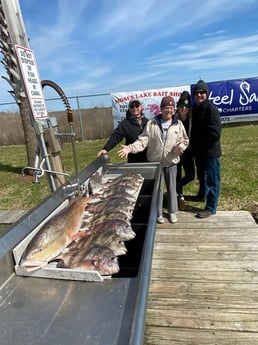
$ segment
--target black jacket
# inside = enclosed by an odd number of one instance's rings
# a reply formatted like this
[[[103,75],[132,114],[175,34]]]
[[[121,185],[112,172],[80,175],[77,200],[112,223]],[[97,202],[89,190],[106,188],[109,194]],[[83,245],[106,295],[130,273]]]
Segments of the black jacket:
[[[142,132],[148,121],[148,119],[144,117],[142,119],[141,127],[134,117],[130,116],[119,123],[117,127],[111,135],[109,139],[103,148],[108,151],[109,151],[122,141],[125,137],[125,144],[128,145],[133,143],[138,137]],[[129,153],[128,156],[128,162],[131,163],[143,162],[147,162],[146,153],[146,149],[143,151],[135,154]]]
[[[191,149],[195,157],[208,158],[217,158],[221,156],[221,145],[220,141],[221,133],[221,124],[220,115],[218,110],[207,98],[204,102],[199,105],[194,105],[192,112],[192,119],[191,142]]]

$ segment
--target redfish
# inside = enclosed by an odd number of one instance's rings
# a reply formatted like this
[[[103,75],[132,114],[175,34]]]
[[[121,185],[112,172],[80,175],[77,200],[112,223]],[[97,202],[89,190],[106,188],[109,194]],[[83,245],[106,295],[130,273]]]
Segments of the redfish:
[[[28,271],[33,271],[44,266],[66,248],[76,237],[80,237],[79,231],[84,213],[85,208],[89,201],[89,198],[83,197],[76,197],[70,201],[68,205],[57,214],[52,217],[49,221],[47,221],[32,239],[23,254],[20,265]]]

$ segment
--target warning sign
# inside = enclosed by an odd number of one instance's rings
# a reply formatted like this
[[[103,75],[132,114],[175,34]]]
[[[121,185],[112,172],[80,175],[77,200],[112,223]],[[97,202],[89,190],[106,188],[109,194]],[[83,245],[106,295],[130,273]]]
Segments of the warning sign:
[[[33,51],[27,48],[16,45],[15,47],[17,55],[20,68],[22,74],[27,96],[28,97],[34,119],[37,120],[48,118],[48,114],[46,106],[42,88]]]

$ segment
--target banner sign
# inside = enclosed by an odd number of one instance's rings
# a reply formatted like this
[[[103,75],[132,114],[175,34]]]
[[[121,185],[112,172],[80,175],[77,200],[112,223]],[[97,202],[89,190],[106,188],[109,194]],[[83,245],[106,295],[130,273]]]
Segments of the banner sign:
[[[40,79],[35,60],[33,51],[27,48],[16,45],[15,47],[18,59],[19,65],[22,75],[25,87],[26,92],[34,119],[37,120],[48,118],[48,114],[46,106]]]
[[[258,78],[249,78],[247,79],[232,80],[207,83],[209,90],[209,99],[218,109],[220,113],[222,123],[232,123],[258,121]],[[181,94],[185,90],[189,91],[193,96],[193,91],[195,84],[188,85],[140,91],[122,92],[111,94],[112,100],[112,108],[115,128],[119,122],[125,119],[128,108],[129,101],[133,99],[137,99],[142,102],[145,116],[150,119],[159,114],[160,112],[160,104],[162,97],[170,95],[174,97],[176,102],[177,102]],[[194,100],[192,95],[192,101],[194,105]]]
[[[222,123],[234,123],[243,122],[258,121],[258,78],[248,78],[250,79],[233,80],[207,83],[209,90],[209,99],[218,109],[220,113]],[[193,96],[194,85],[191,85],[192,94]]]
[[[130,100],[137,99],[142,103],[145,117],[150,119],[156,116],[160,113],[160,105],[161,99],[165,96],[172,96],[175,100],[177,102],[181,94],[185,90],[190,91],[190,85],[185,86],[181,86],[173,87],[158,89],[147,90],[126,92],[120,92],[111,94],[112,100],[112,108],[114,120],[114,125],[116,129],[119,122],[126,118],[126,113],[128,109],[128,105]]]

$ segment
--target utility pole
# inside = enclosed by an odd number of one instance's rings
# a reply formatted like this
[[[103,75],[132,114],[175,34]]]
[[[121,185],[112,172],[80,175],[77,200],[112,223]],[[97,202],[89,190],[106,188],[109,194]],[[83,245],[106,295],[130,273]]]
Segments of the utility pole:
[[[54,191],[65,182],[65,175],[61,158],[59,141],[55,134],[55,129],[53,128],[48,116],[44,119],[38,119],[33,116],[33,112],[30,95],[28,93],[28,88],[21,69],[21,64],[17,57],[17,51],[16,47],[24,48],[24,52],[29,52],[29,42],[26,33],[18,0],[0,0],[0,45],[1,51],[4,57],[2,61],[9,77],[3,77],[12,87],[11,93],[19,107],[21,117],[24,131],[28,160],[29,168],[35,163],[35,154],[39,151],[42,156],[46,169],[51,190]],[[42,92],[41,84],[33,87],[40,87]]]

